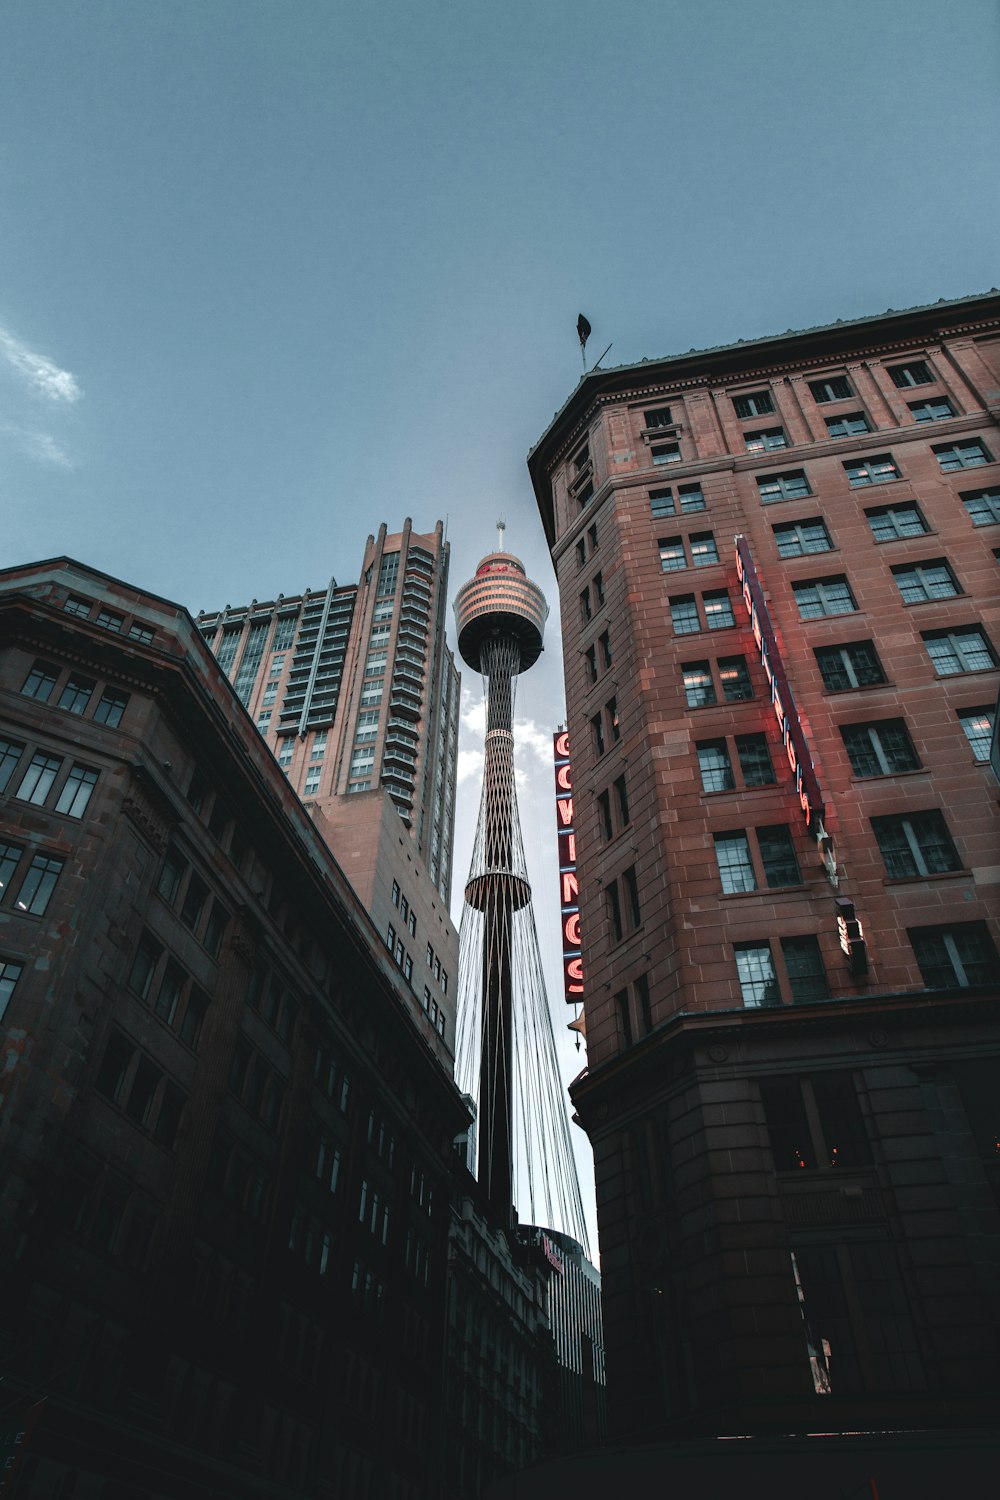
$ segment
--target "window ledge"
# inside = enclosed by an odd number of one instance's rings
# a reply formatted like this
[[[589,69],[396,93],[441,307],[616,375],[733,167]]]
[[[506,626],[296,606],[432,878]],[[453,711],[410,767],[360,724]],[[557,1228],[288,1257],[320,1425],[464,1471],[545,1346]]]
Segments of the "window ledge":
[[[899,536],[883,538],[871,538],[876,546],[884,546],[896,544],[903,542],[922,542],[925,538],[941,535],[936,528],[928,528],[927,530],[910,536]]]
[[[824,688],[822,696],[826,698],[841,697],[848,693],[854,693],[861,692],[865,693],[876,692],[883,689],[895,691],[896,685],[892,678],[879,683],[874,683],[835,689]]]
[[[880,783],[890,779],[903,778],[911,778],[930,775],[931,769],[920,766],[903,771],[892,771],[862,776],[854,773],[850,779],[851,785],[864,786],[871,783]]]
[[[940,605],[967,598],[967,594],[960,590],[953,594],[934,599],[910,600],[900,600],[903,608],[917,608],[936,604]]]
[[[943,880],[952,881],[964,879],[971,882],[974,878],[972,872],[963,868],[958,870],[903,877],[884,877],[883,885],[889,887],[897,887],[907,885],[925,885],[930,882]]]

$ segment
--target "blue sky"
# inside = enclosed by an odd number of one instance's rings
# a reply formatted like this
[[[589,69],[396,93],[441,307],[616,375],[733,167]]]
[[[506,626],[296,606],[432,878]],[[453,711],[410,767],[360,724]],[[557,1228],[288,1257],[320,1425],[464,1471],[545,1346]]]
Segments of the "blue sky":
[[[997,281],[1000,34],[993,0],[964,0],[947,14],[928,0],[731,1],[433,0],[348,5],[337,0],[8,0],[0,8],[0,471],[4,564],[65,553],[198,609],[356,577],[364,537],[380,523],[448,521],[456,585],[492,544],[495,515],[507,517],[509,543],[556,601],[523,458],[580,377],[576,314],[593,322],[592,357],[613,341],[612,364],[986,290]],[[529,821],[551,812],[551,775],[540,751],[562,695],[555,611],[546,656],[522,686]],[[464,867],[471,798],[455,863]]]

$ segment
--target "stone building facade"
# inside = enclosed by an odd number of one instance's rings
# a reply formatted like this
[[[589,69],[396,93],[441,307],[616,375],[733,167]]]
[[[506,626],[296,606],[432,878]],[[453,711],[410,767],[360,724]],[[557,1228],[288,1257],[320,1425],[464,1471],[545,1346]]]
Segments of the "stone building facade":
[[[1000,807],[987,755],[1000,678],[1000,297],[994,294],[587,374],[531,453],[528,464],[559,583],[574,780],[589,1064],[572,1094],[595,1151],[611,1428],[620,1437],[932,1426],[976,1421],[988,1408],[998,1369],[997,995],[1000,976]]]

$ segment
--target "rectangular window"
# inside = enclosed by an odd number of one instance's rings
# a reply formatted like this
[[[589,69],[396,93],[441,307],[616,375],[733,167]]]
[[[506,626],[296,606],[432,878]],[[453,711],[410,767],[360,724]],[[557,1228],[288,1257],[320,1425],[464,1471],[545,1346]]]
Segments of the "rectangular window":
[[[325,730],[314,733],[310,756],[310,761],[322,761],[324,757],[326,748],[328,731]]]
[[[716,858],[724,894],[753,891],[758,888],[747,838],[743,831],[713,835]]]
[[[598,795],[597,799],[602,835],[605,843],[612,839],[614,832],[611,810],[610,792],[606,790]]]
[[[661,566],[661,570],[665,572],[683,569],[688,565],[681,536],[666,538],[660,538],[658,543]]]
[[[633,1035],[628,992],[627,988],[616,993],[615,998],[622,1047],[630,1047],[633,1043]]]
[[[847,399],[853,394],[848,379],[844,376],[833,376],[823,379],[809,382],[809,388],[816,402],[820,404]]]
[[[678,501],[680,512],[684,514],[700,511],[706,509],[706,502],[700,485],[696,483],[688,485],[680,486],[678,490]]]
[[[922,422],[944,419],[954,416],[954,411],[949,400],[943,397],[937,397],[909,403],[909,409],[915,421]]]
[[[119,633],[124,623],[124,616],[113,611],[102,609],[98,614],[96,623],[106,629],[115,633]]]
[[[1000,958],[984,922],[974,922],[907,930],[925,986],[930,989],[984,985],[994,980],[1000,967]]]
[[[192,986],[182,1019],[179,1034],[182,1041],[192,1048],[196,1048],[203,1020],[208,1008],[208,1001],[204,993]]]
[[[963,730],[973,752],[974,759],[979,762],[989,762],[992,733],[995,716],[995,709],[988,707],[958,711],[958,716]]]
[[[229,918],[228,914],[216,898],[212,903],[203,941],[206,949],[213,957],[217,957]]]
[[[594,738],[596,752],[598,756],[602,756],[605,752],[606,748],[602,716],[599,712],[591,718],[591,722]]]
[[[911,363],[889,368],[888,372],[896,387],[902,389],[931,383],[932,377],[926,362],[916,361]]]
[[[629,803],[627,793],[626,778],[624,774],[615,779],[614,786],[616,795],[620,825],[624,827],[628,825],[630,821]]]
[[[590,622],[592,615],[589,586],[581,592],[579,597],[580,601],[581,616],[584,623]]]
[[[866,777],[888,775],[920,768],[919,762],[904,721],[897,719],[857,725],[843,725],[840,730],[854,774]]]
[[[734,790],[735,783],[725,740],[699,742],[696,747],[703,791],[710,793]]]
[[[832,550],[832,541],[822,518],[816,517],[804,521],[777,525],[772,528],[779,556],[783,558],[788,558]]]
[[[293,742],[287,739],[282,742],[278,755],[278,763],[282,768],[286,768],[292,763],[294,752]]]
[[[912,502],[902,502],[895,505],[866,509],[865,515],[875,540],[879,542],[884,542],[928,533],[928,527],[917,505]]]
[[[0,1021],[2,1021],[14,992],[15,987],[23,971],[23,965],[8,959],[0,957]]]
[[[36,660],[23,685],[21,691],[23,695],[45,702],[49,700],[58,676],[58,668],[45,662]]]
[[[576,543],[577,564],[579,569],[583,568],[586,562],[586,546],[585,541],[581,538]]]
[[[814,935],[781,939],[782,952],[791,995],[793,1002],[805,1002],[823,1000],[830,998],[830,990],[817,939]]]
[[[641,924],[641,913],[637,875],[635,867],[633,866],[625,869],[623,873],[623,888],[629,915],[630,927],[635,931]]]
[[[788,445],[786,435],[782,426],[769,429],[744,433],[746,449],[749,452],[754,453],[786,448]]]
[[[864,459],[857,459],[844,462],[843,467],[851,487],[859,487],[883,483],[902,476],[890,454],[883,454]]]
[[[747,787],[770,785],[774,784],[775,778],[766,736],[760,732],[736,737],[735,742],[736,749],[744,782]]]
[[[872,430],[864,413],[857,412],[836,417],[826,418],[826,425],[829,437],[836,438],[867,433]]]
[[[585,509],[593,497],[594,493],[594,486],[592,482],[588,481],[576,496],[579,508],[581,511]]]
[[[23,850],[20,846],[0,841],[0,900],[3,897],[20,860]]]
[[[621,732],[616,697],[612,697],[605,706],[605,713],[609,735],[611,742],[618,742]]]
[[[682,667],[682,677],[687,705],[692,708],[713,705],[717,700],[708,661],[687,664]]]
[[[953,675],[961,673],[988,670],[996,666],[996,657],[983,631],[977,628],[969,628],[964,630],[925,633],[922,637],[937,676]]]
[[[147,645],[153,641],[155,632],[152,628],[134,620],[129,627],[128,632],[128,638],[135,640]]]
[[[983,526],[1000,522],[1000,488],[992,488],[971,492],[961,494],[962,502],[974,526]]]
[[[726,589],[704,593],[702,597],[707,625],[710,630],[725,628],[736,624],[731,602]]]
[[[774,410],[771,394],[767,391],[758,391],[734,397],[733,402],[736,415],[742,419],[769,414]]]
[[[643,412],[646,429],[654,429],[672,426],[671,410],[668,406]]]
[[[135,1052],[134,1048],[122,1032],[113,1029],[97,1072],[94,1085],[97,1092],[114,1102],[118,1101]]]
[[[608,631],[604,631],[599,638],[599,644],[604,668],[609,669],[612,665],[612,652],[610,642],[610,635]]]
[[[98,771],[74,763],[61,790],[54,811],[76,818],[83,817],[98,779]]]
[[[192,871],[180,914],[181,921],[193,932],[198,925],[204,905],[209,893],[208,888],[205,883]]]
[[[303,795],[313,795],[319,792],[321,780],[321,772],[317,769],[310,769],[307,774],[303,790]],[[354,775],[371,769],[372,763],[368,762],[363,766],[352,766],[350,774]]]
[[[22,752],[24,748],[23,744],[0,737],[0,794],[5,790],[18,763]]]
[[[153,975],[163,950],[148,934],[144,934],[138,946],[129,977],[129,987],[143,1000],[148,1000]]]
[[[744,1008],[756,1008],[780,1005],[780,994],[769,943],[735,945],[734,951]]]
[[[768,827],[758,828],[756,832],[766,883],[769,888],[778,888],[802,884],[802,880],[795,853],[791,834],[787,825],[775,825]]]
[[[114,728],[119,726],[128,702],[128,695],[111,689],[106,689],[98,703],[93,715],[94,721]]]
[[[872,826],[890,879],[923,877],[960,869],[960,860],[942,814],[936,809],[906,815],[872,818]]]
[[[698,612],[696,599],[694,595],[672,596],[669,601],[672,628],[675,635],[698,633],[701,629],[701,624]]]
[[[919,603],[958,595],[960,591],[956,580],[946,559],[937,559],[907,566],[896,566],[891,571],[904,603]]]
[[[76,674],[71,674],[63,688],[58,701],[58,706],[67,711],[80,715],[84,713],[88,705],[94,689],[96,685],[94,681]]]
[[[675,515],[675,505],[672,490],[668,488],[649,491],[651,517],[655,519]]]
[[[34,755],[24,773],[15,795],[20,799],[35,805],[43,805],[51,789],[62,763],[60,759],[52,757],[40,752]]]
[[[696,567],[708,566],[719,562],[719,555],[713,532],[694,533],[689,537],[692,564]]]
[[[937,444],[932,446],[932,450],[937,458],[943,471],[982,466],[992,462],[992,457],[982,441],[978,439],[956,441],[950,444]]]
[[[753,698],[753,688],[745,658],[740,655],[729,658],[721,658],[718,662],[719,676],[725,702],[745,701]]]
[[[186,978],[184,971],[171,959],[166,966],[154,1007],[154,1013],[168,1025],[172,1024],[177,1012]]]
[[[651,460],[654,465],[663,465],[680,462],[681,458],[680,445],[675,443],[653,444],[650,449]]]
[[[623,932],[621,905],[617,882],[612,880],[606,889],[606,910],[612,934],[612,940],[616,943],[622,940]]]
[[[89,617],[91,609],[91,601],[69,595],[64,605],[64,610],[72,615],[85,618]]]
[[[856,611],[857,607],[845,575],[823,578],[792,583],[793,592],[801,619],[809,619],[839,615]]]
[[[802,497],[811,494],[805,472],[801,469],[780,474],[758,477],[756,481],[761,502],[767,504],[782,500]]]
[[[587,664],[589,682],[593,683],[598,680],[598,674],[596,646],[591,646],[585,649],[584,654]]]
[[[886,679],[872,641],[859,641],[843,645],[820,648],[814,652],[825,687],[830,691],[840,692],[884,683]]]
[[[18,911],[39,916],[44,915],[59,875],[63,867],[64,860],[39,854],[33,858],[19,890],[14,906]]]

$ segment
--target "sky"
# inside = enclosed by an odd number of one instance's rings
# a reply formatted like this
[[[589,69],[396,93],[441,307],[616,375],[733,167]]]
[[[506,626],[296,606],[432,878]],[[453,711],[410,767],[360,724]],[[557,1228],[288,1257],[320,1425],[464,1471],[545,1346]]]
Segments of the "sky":
[[[530,0],[1,0],[0,39],[0,566],[64,554],[184,604],[193,611],[356,580],[366,534],[409,515],[419,530],[446,519],[455,588],[494,544],[496,518],[552,604],[545,656],[519,686],[522,821],[553,833],[532,876],[557,1028],[568,1019],[560,995],[550,733],[562,716],[561,650],[554,581],[524,458],[581,377],[577,313],[592,322],[591,361],[611,342],[607,366],[985,291],[999,280],[1000,23],[994,0],[963,0],[946,14],[935,0],[758,0]],[[467,866],[478,799],[479,686],[466,672],[456,886]],[[567,1079],[584,1063],[562,1034]]]

